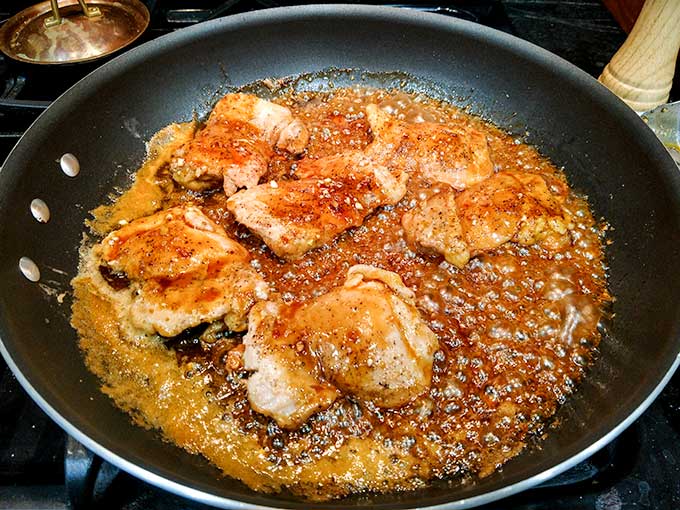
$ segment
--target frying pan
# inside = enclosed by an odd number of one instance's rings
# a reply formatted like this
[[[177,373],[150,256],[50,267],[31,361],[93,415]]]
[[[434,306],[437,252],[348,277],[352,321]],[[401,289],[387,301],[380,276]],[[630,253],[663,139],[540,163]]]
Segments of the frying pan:
[[[467,508],[516,493],[555,476],[598,450],[635,420],[667,383],[680,359],[680,176],[670,156],[637,116],[597,82],[559,58],[525,42],[481,26],[434,15],[378,7],[329,5],[267,10],[212,21],[154,40],[113,60],[79,82],[44,112],[12,151],[0,172],[0,289],[0,333],[4,357],[25,389],[56,422],[97,454],[125,470],[171,492],[222,507],[344,508],[351,507],[392,508],[420,507]],[[408,493],[354,496],[340,501],[311,505],[289,494],[257,494],[235,480],[223,478],[206,462],[158,439],[158,433],[137,428],[98,389],[98,382],[84,367],[69,320],[68,297],[62,305],[45,290],[65,290],[76,271],[80,241],[88,211],[105,201],[116,185],[124,185],[145,156],[144,140],[166,124],[208,112],[209,104],[229,88],[267,77],[282,77],[334,67],[386,73],[397,70],[418,77],[413,86],[429,82],[433,94],[445,95],[533,144],[565,170],[574,188],[587,194],[597,217],[603,216],[610,224],[608,256],[610,289],[614,296],[613,319],[602,325],[600,356],[577,391],[557,413],[561,425],[540,444],[507,463],[501,471],[473,483],[435,482],[428,488]],[[17,262],[25,255],[34,260],[42,273],[41,286],[22,277]],[[80,162],[81,173],[72,179],[60,171],[58,160],[65,153],[74,153]],[[52,210],[49,223],[37,223],[28,209],[33,198],[42,198]]]

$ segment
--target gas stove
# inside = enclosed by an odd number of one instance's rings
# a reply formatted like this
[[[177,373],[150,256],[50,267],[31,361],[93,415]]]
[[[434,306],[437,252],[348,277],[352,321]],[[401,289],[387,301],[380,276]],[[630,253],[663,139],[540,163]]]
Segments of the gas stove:
[[[97,457],[63,432],[27,396],[4,362],[0,359],[0,509],[80,509],[93,507],[105,509],[154,510],[202,509],[207,507],[158,489],[127,474]],[[671,509],[680,508],[680,374],[677,374],[653,405],[617,439],[592,457],[552,480],[511,498],[481,508],[485,510],[582,510]],[[550,50],[596,76],[623,41],[625,35],[599,0],[578,0],[567,2],[544,0],[450,0],[438,2],[406,2],[393,5],[462,18],[508,32]],[[0,55],[0,158],[4,159],[26,128],[59,95],[103,62],[56,67],[20,65]],[[139,44],[191,24],[226,15],[252,10],[303,3],[286,0],[223,0],[195,2],[176,0],[146,0],[151,16],[151,24]],[[32,2],[5,0],[0,7],[0,22],[27,6]],[[671,99],[680,99],[678,92],[680,76],[676,73],[676,85]]]

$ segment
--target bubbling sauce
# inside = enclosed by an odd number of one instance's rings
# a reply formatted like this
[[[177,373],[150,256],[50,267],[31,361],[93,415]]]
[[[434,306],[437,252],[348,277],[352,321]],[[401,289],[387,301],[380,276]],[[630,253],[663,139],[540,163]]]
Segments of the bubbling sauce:
[[[322,500],[362,491],[406,490],[421,487],[434,478],[488,475],[524,448],[531,437],[543,432],[550,418],[574,390],[592,360],[599,342],[598,321],[609,300],[602,246],[604,226],[596,224],[585,199],[571,192],[565,204],[575,221],[571,244],[556,252],[508,243],[471,261],[461,270],[436,257],[416,254],[405,243],[400,221],[404,212],[440,189],[412,178],[407,194],[397,205],[380,208],[359,227],[345,232],[333,241],[293,262],[279,260],[257,237],[234,221],[221,190],[196,194],[173,184],[164,165],[155,161],[157,190],[162,190],[161,209],[190,203],[199,207],[252,253],[252,265],[286,303],[302,303],[341,285],[350,266],[368,264],[396,272],[415,293],[419,312],[439,339],[430,391],[399,409],[383,409],[345,397],[313,416],[298,430],[287,431],[249,407],[244,382],[248,375],[233,358],[241,341],[241,334],[213,333],[209,326],[194,328],[171,340],[153,336],[131,338],[116,323],[116,311],[108,297],[127,283],[119,275],[97,275],[84,248],[80,276],[73,281],[76,292],[73,323],[79,331],[88,366],[104,381],[103,389],[140,424],[161,430],[165,438],[194,453],[201,453],[229,475],[240,479],[256,490],[277,491],[286,488],[309,499]],[[497,128],[450,105],[421,96],[392,91],[354,88],[320,93],[296,93],[277,99],[305,121],[312,134],[305,157],[323,156],[364,147],[372,140],[363,109],[374,102],[408,122],[424,121],[471,123],[486,133],[497,171],[541,172],[564,180],[563,174],[533,148],[518,142]],[[292,179],[297,159],[278,152],[261,182]],[[135,219],[124,211],[99,208],[92,223],[100,236],[113,228],[102,217]],[[134,203],[134,186],[121,202]]]

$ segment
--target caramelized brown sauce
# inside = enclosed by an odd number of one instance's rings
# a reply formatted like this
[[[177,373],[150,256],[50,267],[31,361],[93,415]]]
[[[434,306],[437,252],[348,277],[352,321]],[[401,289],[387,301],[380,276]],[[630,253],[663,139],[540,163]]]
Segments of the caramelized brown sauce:
[[[255,236],[234,222],[221,190],[200,194],[174,186],[161,170],[162,208],[193,202],[251,252],[253,266],[287,303],[300,303],[322,294],[343,283],[349,266],[368,263],[397,273],[416,294],[419,311],[440,339],[440,350],[436,353],[431,391],[400,409],[381,409],[343,397],[295,431],[285,431],[249,407],[243,382],[248,374],[238,370],[240,335],[205,333],[201,326],[165,342],[166,348],[173,349],[184,380],[207,380],[205,394],[196,396],[223,410],[222,419],[259,445],[258,470],[266,472],[267,482],[254,481],[217,459],[218,449],[197,448],[230,475],[246,479],[255,488],[269,490],[285,485],[312,498],[323,499],[365,489],[388,490],[412,488],[431,478],[471,473],[488,474],[523,448],[529,435],[540,432],[561,403],[573,392],[592,359],[599,340],[597,325],[603,308],[609,300],[601,243],[602,233],[583,198],[571,193],[566,205],[576,222],[571,245],[552,255],[538,247],[522,247],[511,243],[471,261],[462,271],[436,257],[421,256],[409,250],[404,241],[400,221],[403,212],[438,189],[412,180],[407,195],[397,206],[378,209],[358,228],[347,231],[332,242],[291,263],[280,260]],[[366,146],[372,139],[362,111],[367,103],[379,103],[407,120],[473,123],[487,133],[496,169],[548,173],[564,179],[560,171],[533,149],[497,129],[450,106],[421,96],[357,89],[343,89],[328,93],[304,93],[280,99],[310,126],[311,138],[305,157],[319,157]],[[374,470],[374,480],[337,481],[323,470],[344,469],[340,460],[330,467],[323,463],[347,447],[350,455],[362,455],[350,438],[357,438],[389,459],[395,471]],[[291,179],[296,159],[281,153],[276,156],[264,181]],[[165,436],[193,451],[164,422],[175,417],[162,415],[146,421],[164,430]],[[126,284],[116,275],[103,275],[112,286]],[[285,465],[292,469],[277,480],[277,470]],[[108,380],[114,399],[123,398]],[[87,314],[104,313],[91,308]]]

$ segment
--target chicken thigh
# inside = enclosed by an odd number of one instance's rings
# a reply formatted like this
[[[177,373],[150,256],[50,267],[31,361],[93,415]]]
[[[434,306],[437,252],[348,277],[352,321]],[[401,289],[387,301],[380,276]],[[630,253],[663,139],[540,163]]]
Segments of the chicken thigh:
[[[227,206],[238,221],[262,238],[272,251],[280,257],[289,260],[297,259],[310,250],[325,244],[350,227],[360,226],[366,217],[379,206],[397,203],[405,195],[407,175],[403,173],[393,173],[387,168],[371,161],[360,150],[315,160],[301,160],[297,173],[303,178],[297,180],[266,183],[237,193],[228,199]]]
[[[259,304],[251,311],[249,331],[244,340],[245,368],[256,372],[248,379],[248,397],[254,409],[273,418],[283,427],[296,428],[315,412],[328,407],[340,392],[383,407],[400,407],[428,390],[431,382],[433,356],[439,345],[437,337],[424,322],[415,306],[413,292],[405,286],[397,274],[371,266],[359,265],[350,268],[344,285],[303,305],[287,306],[269,302]]]
[[[204,128],[174,154],[170,164],[170,170],[174,180],[185,187],[197,191],[215,188],[221,184],[228,197],[244,186],[248,188],[257,185],[261,176],[266,172],[275,147],[297,155],[306,148],[309,137],[306,127],[300,120],[294,117],[288,108],[248,94],[227,94],[215,106]]]
[[[271,417],[283,428],[294,429],[301,425],[313,414],[329,407],[341,393],[336,388],[325,380],[315,359],[305,348],[293,326],[292,332],[285,327],[295,318],[295,308],[271,301],[257,303],[250,312],[248,332],[244,339],[243,365],[246,370],[254,371],[247,380],[247,390],[249,402],[254,410]]]
[[[448,262],[460,268],[464,267],[471,257],[470,250],[465,238],[456,207],[455,192],[445,191],[436,194],[416,205],[416,207],[402,216],[402,224],[407,242],[411,245],[426,253],[442,254]]]
[[[466,124],[443,124],[431,122],[409,123],[401,121],[382,110],[375,104],[369,104],[366,108],[367,118],[374,136],[374,140],[368,149],[375,159],[381,160],[390,167],[400,168],[410,173],[417,173],[424,179],[433,183],[445,183],[459,191],[484,180],[493,174],[494,168],[488,144],[484,133]]]
[[[444,255],[447,261],[462,268],[471,257],[496,248],[509,241],[513,241],[523,245],[538,244],[549,250],[557,249],[571,241],[568,232],[573,225],[562,205],[566,198],[566,187],[560,182],[551,182],[549,187],[545,177],[538,174],[511,172],[501,172],[457,195],[451,190],[443,191],[422,202],[403,216],[402,223],[407,241],[427,251],[433,251]]]
[[[550,249],[558,248],[569,242],[568,231],[571,223],[562,206],[567,195],[552,192],[541,175],[515,172],[502,172],[472,188],[461,193],[455,200],[462,228],[471,251],[474,254],[493,249],[508,241],[514,241],[524,245],[539,244]]]
[[[438,347],[438,339],[424,322],[415,306],[414,293],[404,285],[398,274],[367,265],[357,265],[350,268],[343,286],[317,298],[298,312],[296,322],[297,330],[308,332],[306,338],[311,350],[316,353],[327,378],[342,391],[382,407],[399,407],[427,390],[430,384],[433,356]]]
[[[214,223],[197,208],[190,206],[169,209],[134,221],[111,233],[102,242],[100,252],[103,268],[120,275],[130,281],[131,301],[129,312],[131,322],[144,333],[156,333],[168,337],[174,336],[188,328],[221,319],[233,331],[245,330],[247,313],[255,301],[268,298],[268,286],[249,263],[249,254],[241,245],[227,236],[221,227]]]

